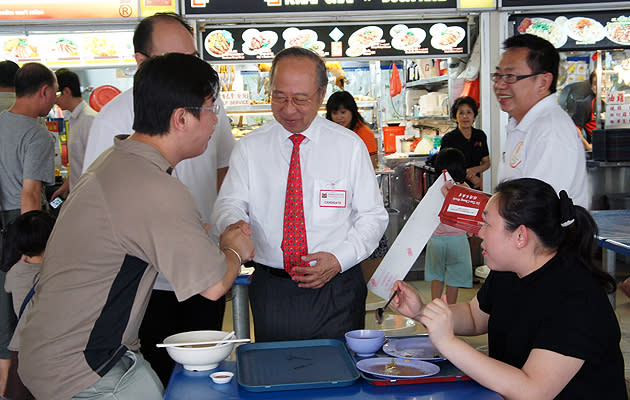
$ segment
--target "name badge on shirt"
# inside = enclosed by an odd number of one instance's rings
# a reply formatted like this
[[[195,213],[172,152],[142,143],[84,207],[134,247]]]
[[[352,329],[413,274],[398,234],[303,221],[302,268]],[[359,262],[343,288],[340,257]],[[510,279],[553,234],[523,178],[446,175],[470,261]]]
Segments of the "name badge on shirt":
[[[320,201],[319,203],[320,207],[346,208],[346,190],[320,190]]]

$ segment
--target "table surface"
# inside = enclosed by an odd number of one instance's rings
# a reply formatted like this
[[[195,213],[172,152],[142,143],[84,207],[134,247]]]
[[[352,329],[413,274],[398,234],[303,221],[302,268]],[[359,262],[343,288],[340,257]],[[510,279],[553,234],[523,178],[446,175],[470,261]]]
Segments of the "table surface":
[[[220,371],[231,371],[236,373],[236,361],[223,361],[216,370],[206,371],[186,371],[181,365],[177,364],[173,372],[165,394],[164,400],[185,399],[189,400],[234,399],[271,399],[275,400],[300,398],[317,399],[321,398],[343,400],[355,399],[368,400],[447,400],[456,399],[479,400],[496,400],[503,399],[500,395],[481,386],[477,382],[470,381],[389,386],[374,386],[361,378],[352,385],[347,387],[284,391],[256,392],[249,392],[239,387],[236,375],[229,384],[214,384],[209,377],[210,373]]]
[[[602,210],[592,211],[591,214],[598,226],[599,232],[600,246],[610,249],[618,253],[630,256],[630,209],[622,210]]]

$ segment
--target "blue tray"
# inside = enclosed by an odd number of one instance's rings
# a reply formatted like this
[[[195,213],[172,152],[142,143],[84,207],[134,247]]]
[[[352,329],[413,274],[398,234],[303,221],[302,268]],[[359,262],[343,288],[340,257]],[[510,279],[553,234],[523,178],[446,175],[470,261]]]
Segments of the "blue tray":
[[[330,387],[340,387],[352,385],[360,376],[355,364],[342,341],[331,339],[318,339],[312,340],[255,343],[242,345],[237,348],[237,375],[239,385],[246,390],[256,392],[304,389]]]

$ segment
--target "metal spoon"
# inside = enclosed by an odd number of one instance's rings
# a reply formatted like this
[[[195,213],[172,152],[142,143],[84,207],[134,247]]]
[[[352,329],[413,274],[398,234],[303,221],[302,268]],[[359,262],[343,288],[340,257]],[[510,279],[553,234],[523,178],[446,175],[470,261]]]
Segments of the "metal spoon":
[[[378,324],[381,324],[382,322],[384,311],[398,293],[398,289],[397,291],[396,289],[387,302],[384,306],[376,309],[376,319]]]

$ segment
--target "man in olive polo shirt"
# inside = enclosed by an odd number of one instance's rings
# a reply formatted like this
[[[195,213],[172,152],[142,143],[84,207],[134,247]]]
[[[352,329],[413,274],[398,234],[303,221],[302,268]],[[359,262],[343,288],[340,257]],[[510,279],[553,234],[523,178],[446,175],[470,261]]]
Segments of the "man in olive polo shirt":
[[[163,388],[157,376],[137,351],[139,347],[138,332],[155,278],[160,271],[171,283],[180,302],[198,293],[213,300],[225,294],[237,276],[241,262],[253,258],[253,245],[248,235],[235,227],[221,236],[220,249],[208,238],[192,195],[180,181],[169,175],[180,160],[199,155],[204,151],[217,123],[214,101],[218,93],[218,76],[210,66],[195,56],[171,53],[146,60],[139,68],[134,79],[134,133],[127,137],[117,136],[113,147],[101,155],[81,177],[64,205],[48,244],[36,292],[22,332],[18,371],[23,381],[37,399],[102,398],[157,400],[163,397]]]

